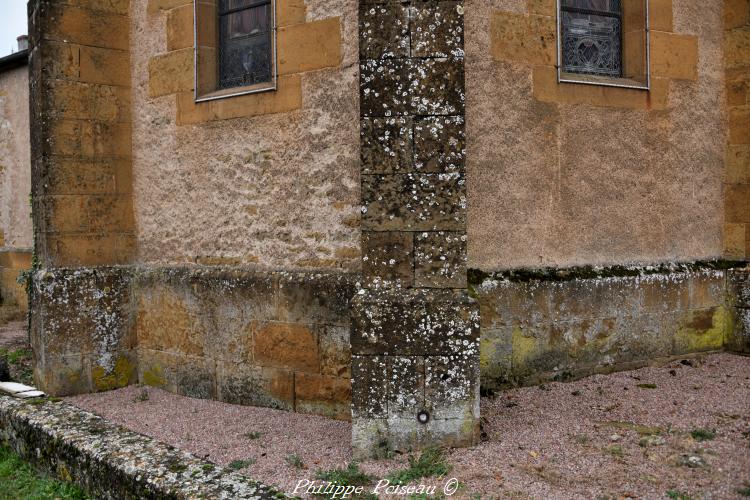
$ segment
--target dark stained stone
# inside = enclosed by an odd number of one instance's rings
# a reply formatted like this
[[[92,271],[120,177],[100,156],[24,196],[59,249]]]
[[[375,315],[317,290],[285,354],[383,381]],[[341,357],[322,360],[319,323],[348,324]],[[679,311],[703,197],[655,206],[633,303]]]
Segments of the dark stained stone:
[[[410,117],[373,118],[365,118],[361,120],[361,136],[360,145],[362,172],[368,174],[378,174],[411,172],[413,168],[412,121]]]
[[[415,285],[419,287],[436,288],[465,288],[467,284],[467,268],[466,237],[465,233],[453,232],[424,232],[415,234],[415,263],[414,267]]]
[[[463,172],[465,164],[465,143],[464,118],[460,116],[450,116],[446,117],[426,117],[416,120],[414,126],[414,158],[415,170],[425,172]]]
[[[415,3],[412,7],[410,28],[411,44],[411,57],[446,57],[450,56],[459,57],[464,56],[463,9],[463,2],[455,2],[448,1],[442,2]]]
[[[372,3],[360,4],[359,19],[360,60],[404,57],[408,57],[410,48],[408,6],[395,2],[376,4]]]
[[[364,257],[363,264],[363,281],[365,286],[375,285],[386,286],[392,285],[404,287],[409,287],[413,285],[413,238],[412,233],[404,232],[363,232],[362,239]]]
[[[375,355],[384,354],[405,356],[424,355],[443,355],[472,350],[471,346],[479,339],[479,305],[463,291],[414,289],[396,290],[363,290],[352,300],[352,353],[358,355]]]
[[[379,418],[386,418],[388,409],[387,400],[387,369],[386,358],[381,356],[352,356],[352,417]]]
[[[463,58],[450,58],[434,59],[405,59],[363,60],[360,65],[360,108],[362,116],[383,117],[399,115],[463,115],[465,102]]]
[[[459,174],[402,174],[398,175],[362,175],[362,201],[363,205],[362,224],[363,229],[383,231],[395,230],[416,231],[445,230],[461,231],[465,229],[466,201],[464,176]]]

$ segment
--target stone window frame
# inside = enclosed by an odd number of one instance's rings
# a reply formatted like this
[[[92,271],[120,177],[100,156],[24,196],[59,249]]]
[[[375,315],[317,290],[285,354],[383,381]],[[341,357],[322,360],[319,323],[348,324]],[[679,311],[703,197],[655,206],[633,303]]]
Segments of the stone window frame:
[[[644,72],[643,81],[634,78],[572,73],[563,71],[562,42],[562,0],[556,0],[556,25],[557,79],[558,83],[591,85],[651,91],[651,35],[649,10],[650,6],[650,0],[643,0],[643,23],[644,41],[642,61]],[[627,58],[626,48],[624,42],[621,46],[623,66]],[[623,25],[625,16],[623,11]]]
[[[271,41],[272,61],[271,81],[247,86],[235,87],[207,92],[201,92],[201,68],[199,50],[199,22],[206,13],[199,12],[199,4],[207,6],[214,5],[217,10],[219,0],[193,0],[193,39],[194,65],[194,102],[198,103],[258,93],[278,91],[278,76],[279,68],[277,48],[278,42],[277,0],[270,0],[272,29]],[[218,24],[218,10],[210,13],[215,17]],[[216,57],[217,71],[219,62],[217,53]],[[216,36],[218,37],[218,26]]]

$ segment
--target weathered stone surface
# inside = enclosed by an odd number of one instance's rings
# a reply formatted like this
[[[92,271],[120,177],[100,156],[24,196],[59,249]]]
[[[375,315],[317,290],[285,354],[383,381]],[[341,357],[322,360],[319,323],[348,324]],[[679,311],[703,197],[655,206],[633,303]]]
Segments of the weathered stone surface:
[[[352,302],[352,353],[358,355],[380,355],[384,354],[406,356],[441,355],[456,352],[470,352],[478,348],[479,318],[477,303],[460,291],[411,289],[401,290],[363,290]]]
[[[387,356],[362,356],[352,355],[352,416],[355,420],[359,418],[376,419],[383,419],[387,417],[388,411],[388,401]]]
[[[360,2],[359,11],[359,52],[361,60],[401,57],[408,57],[410,49],[409,26],[409,7],[395,2],[385,2],[378,4]]]
[[[465,147],[464,119],[460,116],[452,116],[450,117],[427,117],[418,119],[415,123],[414,130],[414,155],[415,169],[424,172],[463,172],[465,163]]]
[[[362,196],[363,204],[362,229],[382,231],[397,230],[411,231],[454,230],[459,231],[464,227],[466,214],[465,180],[461,174],[403,174],[399,175],[362,175]]]
[[[165,352],[142,348],[138,348],[138,379],[142,384],[158,387],[174,393],[190,397],[204,399],[217,399],[216,388],[216,376],[215,363],[205,358]]]
[[[401,59],[367,60],[360,63],[361,80],[360,91],[362,116],[383,117],[398,115],[452,115],[463,114],[465,102],[464,87],[464,67],[462,58],[440,58],[436,59]]]
[[[260,325],[253,335],[254,339],[254,360],[264,366],[288,367],[296,371],[319,372],[318,342],[316,332],[306,325],[283,323],[270,323]]]
[[[312,273],[299,272],[295,273],[279,273],[279,319],[289,322],[296,322],[326,324],[345,326],[349,324],[349,302],[354,293],[354,281],[351,275],[336,273]]]
[[[424,393],[426,408],[429,412],[432,419],[462,419],[469,421],[479,418],[479,365],[476,361],[476,354],[467,348],[466,352],[453,354],[448,356],[437,356],[425,358]]]
[[[467,261],[466,238],[465,233],[438,232],[425,232],[423,233],[415,233],[415,250],[414,265],[415,283],[417,287],[436,288],[465,288],[467,284]]]
[[[418,413],[425,409],[425,358],[421,356],[388,356],[386,360],[387,368],[387,400],[388,418],[411,418],[416,421]]]
[[[32,321],[32,345],[43,346],[39,354],[42,368],[40,384],[58,382],[59,386],[42,386],[42,390],[53,395],[66,393],[72,387],[92,387],[100,389],[125,385],[132,381],[133,361],[120,361],[136,345],[131,313],[132,307],[130,294],[132,278],[127,269],[112,268],[110,269],[37,271],[33,277],[34,297],[34,311],[41,321]],[[84,381],[69,384],[44,372],[55,367],[45,364],[45,359],[60,359],[72,355],[83,355],[77,365],[83,371],[77,375],[68,370],[75,379]],[[75,307],[75,312],[71,314],[71,307]]]
[[[411,8],[411,21],[409,26],[411,42],[411,57],[464,57],[464,40],[463,19],[464,9],[463,2],[453,1],[443,1],[438,3],[415,3]]]
[[[728,284],[730,297],[735,307],[750,308],[750,272],[746,269],[738,269],[728,272]]]
[[[298,372],[295,375],[295,411],[302,413],[309,413],[327,416],[338,419],[345,420],[351,420],[351,383],[350,379]]]
[[[319,351],[321,371],[322,375],[347,378],[351,377],[351,363],[350,334],[349,327],[335,326],[323,326],[319,332]]]
[[[364,255],[363,260],[363,280],[364,286],[384,286],[411,287],[414,282],[414,271],[413,266],[414,250],[412,233],[398,232],[363,232],[362,243]]]
[[[262,484],[150,438],[115,425],[95,415],[61,402],[55,403],[31,404],[2,395],[0,399],[0,440],[6,443],[25,459],[54,475],[78,483],[91,497],[109,499],[176,498],[258,499],[283,498],[283,494]]]
[[[400,173],[412,171],[414,162],[412,140],[413,133],[412,131],[413,125],[410,117],[393,117],[391,118],[363,118],[361,122],[360,143],[360,156],[363,173],[372,174]]]
[[[218,399],[227,403],[268,407],[290,411],[294,411],[295,396],[294,391],[294,375],[292,371],[287,369],[271,368],[251,366],[245,363],[220,362],[217,366],[217,373]]]
[[[650,268],[559,269],[544,279],[537,270],[520,270],[488,276],[471,284],[481,309],[482,327],[481,350],[481,367],[482,387],[487,390],[520,384],[531,384],[552,379],[559,380],[645,365],[655,359],[721,349],[733,345],[738,324],[730,307],[738,293],[731,288],[733,272],[710,263]]]

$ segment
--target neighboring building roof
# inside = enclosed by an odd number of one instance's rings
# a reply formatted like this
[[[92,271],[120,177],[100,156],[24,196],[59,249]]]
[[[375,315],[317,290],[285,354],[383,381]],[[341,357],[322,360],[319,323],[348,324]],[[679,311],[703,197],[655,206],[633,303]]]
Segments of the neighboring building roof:
[[[6,71],[8,70],[27,65],[29,56],[29,49],[25,50],[22,50],[4,57],[0,58],[0,72]]]

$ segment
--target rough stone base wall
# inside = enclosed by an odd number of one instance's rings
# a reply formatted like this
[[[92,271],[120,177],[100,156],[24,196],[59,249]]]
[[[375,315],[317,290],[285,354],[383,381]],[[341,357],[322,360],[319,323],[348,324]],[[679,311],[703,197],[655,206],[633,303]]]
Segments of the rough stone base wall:
[[[378,362],[378,353],[388,352],[390,362],[383,365],[381,373],[404,371],[420,375],[399,380],[413,384],[412,399],[387,407],[380,405],[388,388],[373,382],[394,383],[392,376],[369,379],[355,376],[356,383],[372,385],[371,398],[359,404],[376,427],[398,417],[414,422],[414,409],[426,403],[433,418],[431,425],[439,425],[441,399],[430,388],[440,360],[437,343],[413,345],[398,336],[401,329],[377,328],[377,313],[396,317],[400,325],[414,317],[431,317],[432,338],[439,334],[440,314],[449,309],[459,319],[458,309],[440,306],[433,312],[415,296],[399,311],[392,310],[399,305],[352,299],[359,276],[354,274],[252,271],[238,268],[149,268],[117,267],[80,270],[38,271],[35,275],[32,334],[37,382],[48,394],[63,395],[105,390],[139,382],[189,396],[349,419],[352,371],[366,362]],[[558,270],[550,274],[520,271],[491,274],[471,271],[471,293],[481,310],[481,381],[484,390],[554,379],[561,380],[644,365],[658,358],[725,349],[750,353],[750,271],[697,266],[655,269]],[[350,311],[358,307],[372,321],[354,326],[364,333],[355,347],[366,355],[352,364],[350,352]],[[398,365],[412,361],[422,365],[410,367]],[[477,307],[467,303],[466,314]]]
[[[37,309],[31,324],[37,382],[50,394],[65,395],[112,389],[139,382],[193,397],[215,399],[231,403],[263,406],[346,419],[350,418],[349,301],[354,292],[354,277],[348,274],[257,272],[239,269],[205,268],[147,268],[119,267],[97,269],[40,271],[35,274],[34,298]]]
[[[734,338],[736,312],[727,302],[727,269],[692,269],[688,266],[678,266],[676,270],[638,269],[607,269],[588,277],[576,277],[577,270],[563,270],[547,276],[508,273],[482,276],[474,272],[473,293],[480,303],[482,323],[481,346],[481,372],[483,389],[495,389],[510,385],[537,383],[544,380],[565,380],[598,372],[606,372],[649,363],[657,358],[724,349]]]
[[[135,327],[138,349],[138,381],[192,397],[216,399],[231,403],[264,406],[299,412],[320,414],[342,419],[350,419],[349,301],[354,292],[354,276],[345,274],[315,273],[254,272],[242,270],[160,268],[137,271],[134,293],[137,298]]]

